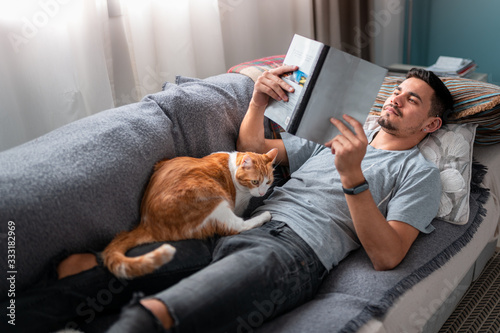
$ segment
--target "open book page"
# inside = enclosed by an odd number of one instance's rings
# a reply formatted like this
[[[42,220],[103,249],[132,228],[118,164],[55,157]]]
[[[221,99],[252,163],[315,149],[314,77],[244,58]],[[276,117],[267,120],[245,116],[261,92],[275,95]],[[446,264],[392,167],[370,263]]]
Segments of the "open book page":
[[[326,143],[339,133],[338,129],[329,121],[331,117],[342,120],[342,114],[348,114],[363,124],[367,117],[386,74],[386,69],[334,48],[330,48],[307,105],[305,111],[295,135],[322,144]]]
[[[295,35],[284,60],[284,65],[298,65],[299,69],[282,77],[287,83],[294,87],[295,93],[288,93],[289,102],[271,100],[264,114],[286,130],[296,107],[300,102],[308,82],[307,80],[312,74],[324,44],[298,35]]]

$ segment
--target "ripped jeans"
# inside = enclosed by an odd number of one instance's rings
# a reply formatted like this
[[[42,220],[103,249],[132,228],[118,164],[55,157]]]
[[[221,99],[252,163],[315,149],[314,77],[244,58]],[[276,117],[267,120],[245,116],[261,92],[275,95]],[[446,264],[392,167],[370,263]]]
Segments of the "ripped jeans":
[[[100,317],[115,318],[121,307],[129,302],[135,292],[139,292],[162,301],[168,308],[175,324],[171,332],[251,332],[265,322],[308,301],[314,296],[327,272],[311,248],[292,230],[283,222],[270,221],[262,226],[233,236],[215,237],[205,240],[190,240],[170,242],[177,250],[174,259],[151,274],[131,280],[122,280],[115,277],[101,265],[81,273],[48,283],[18,296],[16,300],[16,330],[27,332],[42,332],[65,328],[75,328],[90,332],[103,331],[105,325],[111,325]],[[128,256],[136,256],[150,251],[162,244],[156,243],[136,247],[128,252]]]

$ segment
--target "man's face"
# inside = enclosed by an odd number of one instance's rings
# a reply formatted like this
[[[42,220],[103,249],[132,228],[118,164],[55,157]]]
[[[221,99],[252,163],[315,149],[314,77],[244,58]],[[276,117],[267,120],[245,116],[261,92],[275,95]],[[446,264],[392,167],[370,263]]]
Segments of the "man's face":
[[[416,78],[409,78],[404,81],[394,90],[392,95],[386,100],[383,106],[379,123],[386,132],[399,136],[409,136],[421,131],[430,119],[429,114],[431,106],[431,101],[435,91],[425,82]]]

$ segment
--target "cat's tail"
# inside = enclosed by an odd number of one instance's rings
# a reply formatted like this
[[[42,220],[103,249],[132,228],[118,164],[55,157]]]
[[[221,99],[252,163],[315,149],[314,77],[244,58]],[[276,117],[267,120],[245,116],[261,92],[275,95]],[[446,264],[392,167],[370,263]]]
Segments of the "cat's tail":
[[[147,232],[140,229],[133,229],[135,230],[119,233],[105,249],[102,254],[104,265],[116,276],[120,278],[130,279],[150,273],[167,262],[171,261],[176,251],[174,247],[168,244],[164,244],[152,251],[140,256],[134,257],[129,257],[125,255],[128,250],[138,245],[154,242],[157,240]]]

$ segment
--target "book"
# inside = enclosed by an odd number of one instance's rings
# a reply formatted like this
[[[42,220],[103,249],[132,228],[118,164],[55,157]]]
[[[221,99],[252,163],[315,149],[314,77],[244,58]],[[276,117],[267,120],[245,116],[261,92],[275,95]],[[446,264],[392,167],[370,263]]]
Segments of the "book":
[[[469,59],[453,57],[444,56],[440,56],[435,64],[426,68],[427,70],[432,71],[439,76],[462,77],[466,77],[473,73],[477,66],[473,60]]]
[[[387,73],[386,69],[325,44],[299,35],[294,35],[284,60],[285,65],[299,65],[298,71],[281,76],[283,80],[295,88],[294,93],[288,93],[288,102],[278,101],[271,99],[265,111],[265,116],[272,120],[279,125],[287,132],[314,142],[324,144],[340,133],[330,121],[331,117],[342,120],[342,114],[348,114],[360,122],[364,123],[372,106]]]

